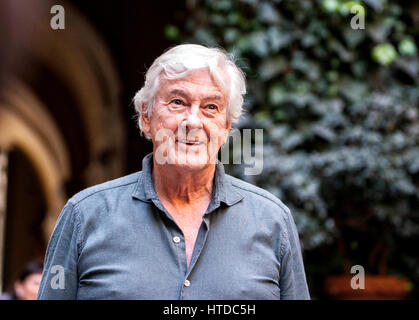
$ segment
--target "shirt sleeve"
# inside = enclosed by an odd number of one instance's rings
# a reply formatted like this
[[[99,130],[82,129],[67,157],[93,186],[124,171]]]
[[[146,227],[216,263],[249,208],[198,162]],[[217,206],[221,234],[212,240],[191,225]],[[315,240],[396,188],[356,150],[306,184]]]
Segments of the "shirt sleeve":
[[[78,278],[77,267],[79,239],[78,240],[79,228],[79,218],[76,209],[72,203],[68,202],[63,209],[58,219],[48,245],[45,260],[43,274],[37,297],[38,300],[72,300],[77,298]]]
[[[285,221],[286,227],[282,236],[283,238],[281,242],[281,277],[280,281],[281,299],[286,300],[309,300],[310,298],[306,278],[302,256],[299,238],[296,226],[293,218],[288,208],[285,209],[286,214]]]

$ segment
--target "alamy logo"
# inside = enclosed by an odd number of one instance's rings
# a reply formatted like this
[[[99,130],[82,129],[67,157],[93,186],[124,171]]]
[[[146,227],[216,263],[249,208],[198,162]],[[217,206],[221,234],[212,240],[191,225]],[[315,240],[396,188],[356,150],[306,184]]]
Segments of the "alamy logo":
[[[51,7],[50,13],[55,15],[51,18],[50,23],[50,25],[53,30],[61,29],[65,29],[65,10],[63,6],[59,5],[55,5]]]
[[[217,158],[213,155],[216,155],[220,144],[216,143],[220,138],[217,132],[214,131],[210,133],[210,138],[202,134],[200,130],[192,130],[187,133],[179,126],[177,135],[173,131],[163,128],[156,131],[155,140],[158,144],[154,155],[156,162],[162,165],[167,164],[190,164],[195,163],[206,164],[210,163],[215,165]],[[263,169],[263,129],[243,129],[243,137],[240,130],[232,129],[229,133],[226,143],[222,145],[220,151],[222,164],[230,164],[230,139],[232,142],[231,147],[233,164],[242,164],[242,159],[245,165],[244,170],[244,175],[259,175]],[[252,143],[252,130],[254,130],[254,143]]]
[[[50,273],[54,274],[54,275],[51,280],[50,284],[52,289],[65,289],[65,271],[63,266],[59,265],[55,265],[51,267]]]
[[[365,29],[365,10],[363,6],[358,4],[356,4],[351,7],[351,13],[354,14],[355,14],[352,18],[350,24],[352,29]]]
[[[365,272],[363,267],[359,265],[353,265],[350,270],[351,274],[356,274],[351,278],[351,282],[350,284],[352,289],[356,290],[361,289],[365,289]]]

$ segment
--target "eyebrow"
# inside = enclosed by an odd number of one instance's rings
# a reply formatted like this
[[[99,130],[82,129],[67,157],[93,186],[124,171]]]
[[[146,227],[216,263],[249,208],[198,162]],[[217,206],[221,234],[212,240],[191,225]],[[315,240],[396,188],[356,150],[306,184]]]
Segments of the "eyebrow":
[[[181,90],[177,89],[174,89],[169,92],[169,95],[177,95],[181,96],[186,99],[189,98],[188,94]],[[214,95],[207,97],[203,99],[204,101],[213,100],[222,100],[222,97],[218,95]]]
[[[218,95],[215,95],[207,97],[203,100],[222,100],[222,97]]]
[[[185,98],[188,98],[188,96],[184,91],[176,89],[174,89],[170,91],[169,94],[170,95],[179,95]]]

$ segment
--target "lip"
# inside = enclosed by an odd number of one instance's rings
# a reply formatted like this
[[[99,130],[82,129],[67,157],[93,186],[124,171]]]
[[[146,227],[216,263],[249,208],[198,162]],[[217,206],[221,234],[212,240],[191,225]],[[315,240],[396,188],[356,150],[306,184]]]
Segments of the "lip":
[[[202,145],[205,143],[201,141],[194,141],[180,140],[176,140],[176,143],[179,143],[184,144],[188,146],[193,146]]]

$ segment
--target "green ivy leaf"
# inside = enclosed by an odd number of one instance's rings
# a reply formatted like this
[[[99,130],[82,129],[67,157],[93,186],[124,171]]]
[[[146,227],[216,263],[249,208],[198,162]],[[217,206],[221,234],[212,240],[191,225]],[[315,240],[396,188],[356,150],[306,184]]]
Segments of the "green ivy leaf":
[[[388,43],[384,43],[378,45],[373,48],[372,52],[372,56],[375,61],[382,65],[386,66],[391,64],[397,57],[397,52],[392,44]]]
[[[176,26],[172,25],[167,25],[164,30],[165,35],[167,39],[174,41],[178,40],[179,36],[179,30]]]
[[[323,0],[321,4],[323,10],[330,13],[336,12],[339,8],[339,1],[337,0]]]
[[[413,56],[417,54],[417,48],[415,43],[412,39],[408,38],[405,38],[399,43],[398,48],[400,53],[404,55],[409,55]]]

